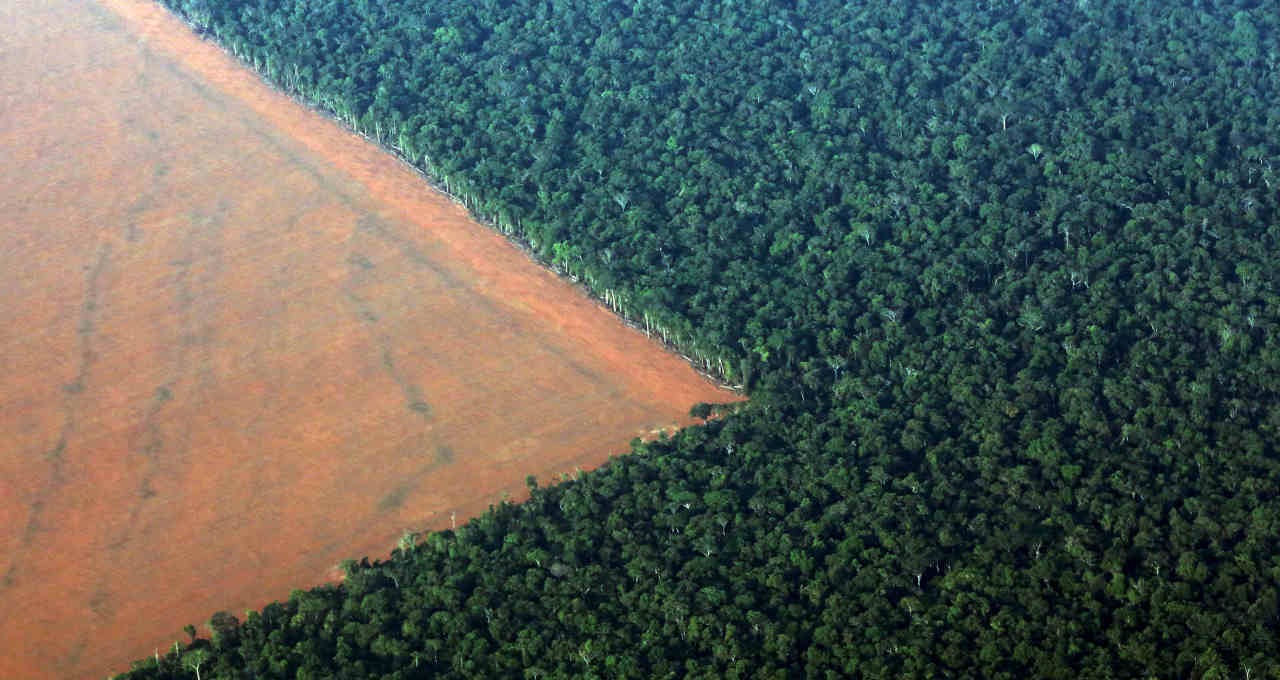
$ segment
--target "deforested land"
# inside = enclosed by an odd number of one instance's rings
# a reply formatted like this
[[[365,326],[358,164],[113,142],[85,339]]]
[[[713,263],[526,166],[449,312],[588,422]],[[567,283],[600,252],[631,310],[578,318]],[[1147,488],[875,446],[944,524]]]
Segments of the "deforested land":
[[[416,173],[358,136],[288,99],[156,5],[140,2],[43,0],[6,3],[0,55],[0,216],[0,665],[0,678],[97,679],[188,639],[182,628],[222,610],[239,614],[339,577],[344,558],[386,557],[406,533],[451,528],[495,504],[527,496],[526,476],[550,480],[596,466],[629,444],[689,422],[690,405],[735,400],[657,344],[427,187]]]

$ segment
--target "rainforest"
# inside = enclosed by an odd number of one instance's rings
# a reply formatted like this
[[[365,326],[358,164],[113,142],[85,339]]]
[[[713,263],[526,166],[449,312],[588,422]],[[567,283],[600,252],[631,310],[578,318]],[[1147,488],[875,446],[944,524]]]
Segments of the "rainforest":
[[[218,612],[180,644],[135,663],[129,680],[169,678],[1280,678],[1280,293],[1276,257],[1280,228],[1280,14],[1253,0],[1028,2],[583,0],[164,0],[167,6],[275,85],[409,160],[477,215],[710,373],[750,394],[746,404],[695,406],[704,423],[621,454],[601,469],[548,485],[530,477],[530,501],[500,504],[456,529],[405,538],[389,560],[350,560],[344,582],[301,591],[255,612]]]

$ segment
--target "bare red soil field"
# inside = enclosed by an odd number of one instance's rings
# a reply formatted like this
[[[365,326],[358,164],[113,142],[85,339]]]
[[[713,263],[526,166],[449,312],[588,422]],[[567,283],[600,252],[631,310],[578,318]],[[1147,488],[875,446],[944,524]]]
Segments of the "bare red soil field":
[[[139,0],[9,0],[0,14],[0,233],[0,679],[101,678],[182,637],[181,627],[223,609],[238,614],[322,581],[342,559],[386,555],[402,531],[446,527],[484,510],[506,493],[520,499],[528,473],[548,482],[559,473],[596,466],[636,437],[686,423],[691,403],[734,399],[481,225],[393,158],[281,95],[157,7]]]

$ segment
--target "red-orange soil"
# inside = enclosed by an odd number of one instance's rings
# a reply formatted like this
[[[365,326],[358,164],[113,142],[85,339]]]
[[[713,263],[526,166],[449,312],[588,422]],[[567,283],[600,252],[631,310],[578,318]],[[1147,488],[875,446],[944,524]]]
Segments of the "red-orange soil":
[[[276,92],[154,5],[138,0],[11,0],[0,7],[0,343],[0,679],[99,679],[183,637],[180,629],[221,609],[239,613],[323,580],[342,558],[386,555],[403,530],[445,527],[483,510],[506,492],[519,499],[528,473],[549,482],[556,474],[597,465],[633,438],[684,423],[691,403],[734,399],[486,229],[392,158]]]

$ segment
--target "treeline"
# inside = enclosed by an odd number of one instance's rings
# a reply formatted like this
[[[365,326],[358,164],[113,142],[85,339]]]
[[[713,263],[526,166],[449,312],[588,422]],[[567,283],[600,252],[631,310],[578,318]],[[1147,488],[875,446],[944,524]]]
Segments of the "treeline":
[[[169,6],[282,88],[329,112],[418,165],[472,209],[723,378],[749,387],[751,405],[510,507],[505,505],[459,530],[410,540],[389,563],[352,563],[346,584],[303,592],[238,621],[220,615],[211,638],[139,663],[129,678],[206,677],[973,677],[1280,677],[1280,336],[1275,254],[1280,234],[1280,17],[1260,2],[693,2],[164,0]]]

